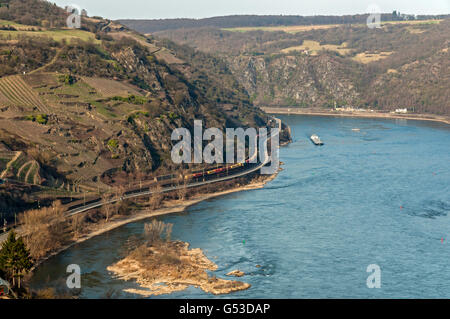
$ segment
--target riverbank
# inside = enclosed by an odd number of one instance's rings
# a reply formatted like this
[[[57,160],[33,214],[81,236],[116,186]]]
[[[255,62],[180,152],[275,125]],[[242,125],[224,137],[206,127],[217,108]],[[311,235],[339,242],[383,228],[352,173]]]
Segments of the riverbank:
[[[322,116],[347,117],[370,118],[393,119],[401,119],[410,120],[429,121],[438,122],[448,124],[450,124],[450,117],[446,116],[432,115],[426,114],[407,114],[385,113],[373,111],[361,112],[362,111],[344,112],[340,111],[319,109],[311,108],[301,108],[291,107],[293,108],[282,107],[278,108],[274,107],[261,107],[261,109],[267,113],[272,114],[286,114],[299,115]]]
[[[165,202],[163,207],[154,210],[146,209],[136,212],[129,216],[123,217],[100,224],[93,224],[92,227],[87,234],[84,234],[74,241],[69,244],[65,245],[56,251],[41,260],[35,264],[30,274],[41,264],[50,258],[57,255],[73,246],[81,243],[127,224],[139,221],[153,217],[184,212],[185,210],[194,205],[203,201],[233,193],[238,192],[263,188],[265,184],[277,177],[278,172],[261,180],[253,181],[245,185],[240,185],[236,187],[222,191],[212,193],[200,194],[186,200],[170,200]]]
[[[262,189],[232,194],[193,206],[184,213],[164,216],[156,219],[173,225],[172,238],[190,243],[190,248],[200,248],[219,268],[215,273],[218,278],[239,280],[253,285],[250,289],[217,296],[192,287],[169,295],[153,296],[148,298],[203,299],[232,298],[253,299],[276,298],[448,298],[450,289],[450,272],[446,271],[450,254],[447,238],[450,226],[448,187],[449,175],[448,169],[450,140],[449,129],[438,129],[424,122],[408,121],[408,125],[397,125],[394,120],[371,120],[355,118],[297,116],[283,116],[283,122],[291,127],[295,144],[279,149],[284,171]],[[140,288],[134,280],[129,282],[113,279],[107,268],[127,255],[128,239],[132,237],[140,239],[148,219],[122,227],[74,247],[44,263],[35,273],[31,287],[37,289],[52,287],[64,291],[67,278],[66,267],[71,264],[80,264],[83,274],[79,299],[119,298],[130,299],[142,297],[125,293],[123,289]],[[385,268],[383,283],[393,289],[366,289],[366,267],[374,262]],[[324,148],[316,148],[305,139],[312,132],[319,132],[324,139],[335,142]],[[239,278],[227,277],[226,274],[237,269],[247,274]],[[361,133],[352,133],[351,128],[361,128]],[[426,252],[418,254],[417,249]]]

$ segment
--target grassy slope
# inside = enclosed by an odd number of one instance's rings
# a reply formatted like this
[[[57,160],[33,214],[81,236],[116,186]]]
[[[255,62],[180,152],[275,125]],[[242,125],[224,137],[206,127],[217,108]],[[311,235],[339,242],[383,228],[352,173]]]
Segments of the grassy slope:
[[[20,37],[27,36],[45,37],[49,37],[56,41],[61,42],[59,41],[65,40],[72,41],[70,40],[78,39],[84,41],[92,41],[96,43],[99,43],[94,34],[86,31],[73,29],[66,30],[54,30],[32,31],[18,31],[0,30],[0,37],[7,38],[11,38],[12,40],[16,40]]]

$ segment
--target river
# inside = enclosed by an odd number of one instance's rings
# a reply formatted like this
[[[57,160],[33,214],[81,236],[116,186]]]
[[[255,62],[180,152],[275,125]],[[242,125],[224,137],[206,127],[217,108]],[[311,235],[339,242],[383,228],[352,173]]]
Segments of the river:
[[[158,219],[174,224],[172,238],[189,242],[193,248],[201,248],[219,267],[215,274],[223,279],[230,270],[239,269],[247,274],[239,280],[250,283],[252,288],[220,297],[228,298],[450,298],[450,272],[448,268],[450,257],[450,125],[421,121],[281,115],[281,119],[292,127],[293,143],[280,149],[283,171],[262,189],[236,193],[200,203],[188,209],[185,213],[163,216]],[[130,236],[142,234],[145,221],[129,224],[75,246],[50,259],[37,269],[31,283],[33,288],[52,287],[63,288],[67,277],[66,268],[68,264],[79,264],[82,272],[81,298],[142,298],[136,295],[121,292],[124,288],[137,287],[135,283],[114,279],[105,268],[121,258],[122,247]],[[151,298],[218,298],[192,286],[185,291]],[[377,264],[381,270],[381,288],[369,289],[365,283],[369,275],[366,271],[369,264]],[[308,139],[315,132],[326,144],[321,147],[314,146]]]

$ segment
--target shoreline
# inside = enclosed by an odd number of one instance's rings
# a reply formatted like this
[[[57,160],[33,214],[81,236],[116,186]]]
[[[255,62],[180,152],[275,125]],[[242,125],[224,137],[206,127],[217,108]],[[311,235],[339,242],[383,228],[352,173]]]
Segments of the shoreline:
[[[415,114],[409,114],[405,115],[388,113],[375,112],[360,112],[356,111],[352,112],[347,112],[328,110],[322,110],[307,108],[296,108],[279,107],[281,108],[273,107],[260,107],[263,111],[269,114],[286,114],[299,115],[322,116],[347,117],[366,118],[394,119],[416,120],[421,121],[429,121],[447,124],[450,125],[450,117],[444,116],[435,115]]]
[[[123,217],[115,221],[111,221],[106,224],[98,225],[98,228],[93,230],[70,243],[53,252],[44,258],[36,262],[30,271],[29,276],[33,276],[34,271],[42,264],[49,259],[76,245],[130,223],[139,221],[153,217],[183,212],[188,208],[203,201],[214,198],[238,192],[259,189],[263,188],[267,183],[275,179],[282,169],[281,166],[281,161],[277,172],[263,179],[264,180],[253,181],[245,185],[240,185],[228,190],[204,194],[200,194],[190,199],[181,201],[179,200],[174,200],[168,201],[164,207],[153,210],[141,210],[127,217]],[[283,146],[288,144],[292,141],[288,141],[279,146]],[[289,129],[290,134],[290,126]]]
[[[30,276],[32,276],[34,271],[42,264],[49,259],[76,245],[120,227],[130,223],[135,222],[154,217],[184,212],[190,207],[206,200],[234,193],[244,191],[259,189],[263,188],[266,184],[276,178],[280,170],[262,181],[255,181],[245,185],[241,185],[237,187],[223,191],[198,195],[190,199],[181,202],[178,200],[174,200],[167,202],[166,206],[155,210],[141,210],[127,217],[121,218],[115,221],[111,221],[103,225],[99,225],[98,229],[95,229],[71,243],[62,247],[56,251],[50,254],[35,264],[30,272]]]

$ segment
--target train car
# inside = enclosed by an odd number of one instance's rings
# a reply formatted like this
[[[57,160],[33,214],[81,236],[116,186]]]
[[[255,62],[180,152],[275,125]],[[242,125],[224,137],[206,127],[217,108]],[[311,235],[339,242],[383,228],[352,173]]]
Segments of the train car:
[[[223,173],[227,171],[227,170],[240,168],[244,166],[249,163],[253,159],[248,159],[243,163],[237,163],[229,166],[225,166],[218,168],[206,171],[202,170],[203,171],[195,171],[183,176],[184,175],[180,175],[179,178],[182,179],[187,180],[191,179],[200,178],[204,176]],[[175,178],[175,175],[165,175],[167,176],[162,176],[155,178],[155,181],[159,181],[168,179]],[[256,153],[255,155],[252,157],[255,157]]]
[[[203,172],[199,172],[197,173],[186,175],[184,177],[185,180],[197,178],[202,177],[204,175]]]
[[[207,171],[206,174],[207,175],[211,175],[215,173],[215,171],[213,170],[209,170],[211,171]]]
[[[238,163],[236,164],[235,164],[229,167],[230,169],[234,169],[244,166],[244,163]]]

